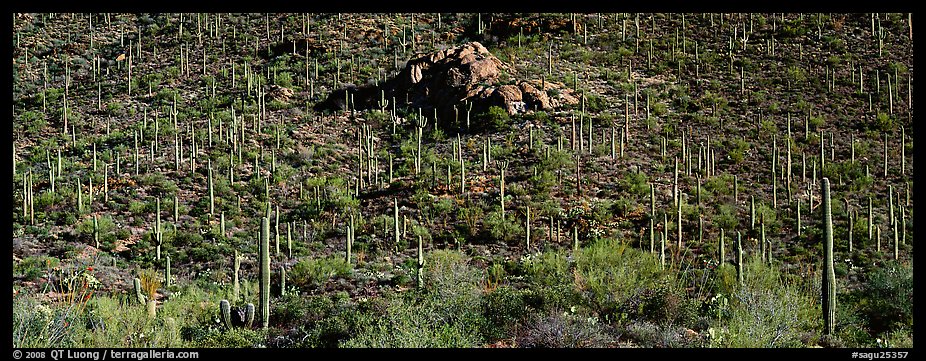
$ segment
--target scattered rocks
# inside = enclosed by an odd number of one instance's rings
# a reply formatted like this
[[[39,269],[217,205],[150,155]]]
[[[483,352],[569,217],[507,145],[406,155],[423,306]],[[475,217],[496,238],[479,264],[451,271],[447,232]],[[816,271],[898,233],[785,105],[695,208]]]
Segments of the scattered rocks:
[[[279,101],[284,102],[284,103],[289,102],[290,97],[292,97],[294,93],[291,89],[284,87],[276,85],[271,85],[268,89],[266,93],[271,99]]]

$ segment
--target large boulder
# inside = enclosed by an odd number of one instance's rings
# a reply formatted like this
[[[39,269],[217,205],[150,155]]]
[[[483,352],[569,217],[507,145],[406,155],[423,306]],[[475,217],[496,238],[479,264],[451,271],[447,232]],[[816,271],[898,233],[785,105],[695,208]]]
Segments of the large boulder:
[[[456,116],[462,118],[471,105],[473,113],[480,113],[492,106],[499,106],[512,115],[537,109],[549,111],[564,105],[576,104],[578,100],[569,89],[557,83],[538,81],[520,81],[513,84],[498,84],[502,70],[511,74],[512,69],[493,55],[480,42],[470,42],[459,46],[421,55],[407,62],[406,66],[393,78],[378,86],[367,85],[358,87],[351,86],[334,92],[324,101],[316,105],[316,109],[346,109],[345,100],[353,96],[353,108],[358,110],[376,107],[382,97],[391,102],[395,101],[416,108],[421,108],[424,114],[433,114],[435,108],[441,119],[452,119]],[[557,96],[551,98],[546,92],[556,88]]]

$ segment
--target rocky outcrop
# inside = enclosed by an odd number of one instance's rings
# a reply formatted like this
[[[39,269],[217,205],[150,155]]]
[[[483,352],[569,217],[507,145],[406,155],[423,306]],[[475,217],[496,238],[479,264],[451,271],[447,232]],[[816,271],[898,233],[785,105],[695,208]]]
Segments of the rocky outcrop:
[[[564,105],[578,104],[578,100],[571,91],[560,84],[537,81],[521,81],[510,84],[499,84],[499,79],[503,71],[508,73],[512,69],[503,63],[478,42],[471,42],[460,46],[422,55],[409,61],[399,74],[378,87],[370,85],[358,87],[350,87],[334,92],[324,101],[316,105],[316,109],[346,109],[345,102],[353,102],[353,109],[378,108],[381,96],[390,102],[422,109],[424,114],[432,114],[435,108],[442,118],[455,120],[472,106],[472,113],[479,113],[493,106],[503,107],[512,115],[537,109],[550,111]],[[551,97],[548,93],[551,89],[556,96]]]

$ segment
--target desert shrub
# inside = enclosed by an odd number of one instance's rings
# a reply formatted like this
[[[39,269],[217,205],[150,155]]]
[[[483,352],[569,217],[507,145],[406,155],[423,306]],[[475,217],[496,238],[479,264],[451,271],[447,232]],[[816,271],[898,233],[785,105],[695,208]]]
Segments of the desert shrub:
[[[486,322],[484,330],[484,336],[489,342],[508,337],[509,335],[523,319],[529,315],[533,309],[527,303],[526,299],[529,295],[529,291],[525,290],[520,290],[507,286],[502,286],[485,295],[482,300],[482,312]]]
[[[867,325],[873,334],[904,328],[913,328],[913,273],[912,266],[893,262],[888,262],[879,268],[871,272],[864,284],[862,289],[855,293],[856,298]]]
[[[659,319],[671,318],[671,314],[677,313],[683,296],[673,290],[670,281],[659,268],[657,260],[654,255],[630,247],[613,239],[602,239],[579,251],[576,255],[575,285],[583,293],[591,309],[613,319],[621,319],[620,312],[632,316],[640,316],[644,313]]]
[[[288,276],[293,285],[303,289],[320,286],[333,277],[346,277],[351,275],[352,269],[345,259],[339,256],[332,256],[323,258],[305,259],[301,260],[294,265]]]
[[[307,297],[304,302],[305,306],[305,313],[304,324],[297,328],[305,335],[296,346],[302,348],[332,348],[337,347],[339,343],[347,340],[356,333],[361,324],[369,324],[372,320],[372,315],[381,302],[381,298],[368,301],[362,301],[358,304],[351,302],[346,298],[319,295]]]
[[[418,300],[413,297],[397,297],[389,298],[385,311],[380,314],[375,314],[371,320],[360,327],[354,337],[340,343],[340,347],[409,348],[475,347],[481,344],[478,327],[478,313],[474,313],[469,310],[453,310],[445,306],[426,300]],[[458,320],[443,319],[442,313],[458,312]]]
[[[707,191],[714,194],[721,194],[728,195],[732,194],[733,188],[733,176],[729,174],[722,174],[724,175],[719,175],[708,178],[704,183],[703,190]]]
[[[543,348],[597,348],[606,347],[616,342],[615,338],[608,334],[606,326],[599,323],[593,318],[587,318],[564,312],[550,312],[547,316],[533,318],[523,326],[516,338],[516,342],[520,347]]]
[[[423,289],[401,295],[385,296],[383,308],[372,315],[371,321],[359,325],[355,337],[341,343],[341,346],[352,347],[474,347],[482,344],[482,332],[484,321],[480,299],[481,295],[481,272],[467,265],[463,254],[455,251],[439,250],[426,255],[425,284]]]
[[[480,117],[484,123],[485,128],[496,131],[505,131],[509,125],[510,117],[506,109],[496,106],[490,106],[487,111],[480,116]]]
[[[733,231],[739,223],[739,217],[734,206],[727,204],[722,204],[718,206],[716,215],[713,220],[715,225],[726,230],[726,234],[730,236],[735,240],[735,234]]]
[[[646,173],[640,172],[629,172],[624,175],[624,177],[618,181],[618,188],[636,197],[641,197],[648,196],[650,191],[650,187]]]
[[[664,325],[660,325],[645,321],[633,321],[623,328],[623,337],[632,341],[632,343],[641,347],[652,348],[680,348],[703,347],[705,339],[702,335],[694,333],[682,326]]]
[[[29,256],[24,258],[20,261],[13,264],[13,276],[20,275],[27,281],[35,281],[44,275],[53,268],[58,266],[60,262],[57,258],[46,256]]]
[[[586,111],[590,113],[596,113],[600,112],[605,109],[607,105],[604,98],[597,94],[589,93],[585,95],[585,99]]]
[[[729,319],[720,321],[720,329],[715,328],[715,336],[711,340],[712,346],[723,347],[767,348],[774,347],[801,347],[803,334],[820,327],[821,312],[818,306],[818,301],[813,295],[818,294],[819,288],[815,291],[792,281],[784,280],[777,269],[767,266],[757,255],[747,261],[744,272],[744,285],[733,293],[730,298]]]
[[[484,219],[484,224],[485,228],[494,239],[506,242],[511,242],[525,233],[524,229],[522,225],[522,221],[517,219],[514,212],[510,210],[506,210],[506,216],[504,220],[502,218],[500,209],[499,211],[490,212]]]
[[[727,156],[730,161],[734,164],[738,164],[742,162],[745,158],[746,152],[750,147],[750,143],[738,138],[730,138],[725,141],[724,147],[727,151]]]
[[[74,347],[75,343],[73,335],[68,327],[72,324],[79,325],[79,317],[68,309],[54,308],[45,305],[35,298],[28,296],[21,296],[13,298],[13,311],[12,336],[14,348],[31,347]]]
[[[572,281],[572,275],[569,261],[564,252],[552,251],[548,251],[533,257],[525,257],[522,262],[527,280],[532,286],[546,287],[567,284]]]

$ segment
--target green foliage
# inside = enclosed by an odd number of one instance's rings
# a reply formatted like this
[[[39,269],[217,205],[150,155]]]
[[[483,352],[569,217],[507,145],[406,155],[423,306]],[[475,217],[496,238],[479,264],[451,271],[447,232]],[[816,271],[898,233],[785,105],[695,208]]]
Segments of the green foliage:
[[[352,269],[343,257],[335,256],[322,258],[308,259],[301,260],[294,265],[291,271],[287,274],[293,285],[303,289],[307,289],[320,286],[333,277],[347,277],[351,275]]]
[[[500,210],[491,212],[484,218],[484,227],[494,239],[506,242],[510,242],[520,238],[525,233],[523,225],[523,220],[518,219],[511,210],[507,210],[507,215],[503,221]]]
[[[597,94],[593,93],[586,93],[585,96],[585,100],[586,112],[594,114],[602,111],[607,107],[606,102],[604,98]]]
[[[713,194],[717,194],[732,195],[733,189],[733,176],[729,174],[723,174],[708,178],[703,185],[703,190],[709,192]]]
[[[739,217],[734,206],[727,204],[720,204],[717,208],[717,212],[713,218],[713,222],[717,227],[725,229],[728,233],[735,229],[739,223]]]
[[[512,333],[517,326],[535,310],[527,303],[530,296],[530,291],[526,290],[520,290],[507,286],[502,286],[487,294],[483,297],[481,305],[483,314],[485,315],[486,323],[484,330],[484,336],[489,342],[503,338]]]
[[[739,164],[745,159],[746,151],[750,149],[751,145],[747,142],[739,138],[729,138],[724,142],[726,143],[724,148],[727,150],[727,155],[731,161],[735,164]]]
[[[894,131],[895,124],[895,120],[891,116],[886,113],[879,112],[873,121],[869,125],[868,129],[878,131],[885,133],[889,133]]]
[[[286,88],[292,87],[293,81],[292,76],[289,72],[283,71],[277,74],[274,80],[276,85]]]
[[[744,286],[735,291],[729,298],[729,318],[723,319],[715,328],[716,336],[711,341],[712,347],[744,347],[753,348],[784,347],[802,347],[802,334],[818,329],[821,325],[819,303],[813,295],[812,288],[805,287],[798,282],[784,279],[777,269],[769,267],[756,255],[748,260],[744,272]]]
[[[665,285],[667,280],[660,270],[655,256],[630,247],[613,239],[602,239],[585,248],[580,249],[576,256],[576,271],[575,282],[578,289],[586,291],[591,307],[596,311],[607,314],[615,312],[642,291],[647,289],[656,288],[657,283]],[[646,311],[658,311],[654,309]]]
[[[47,124],[47,122],[44,115],[39,112],[35,111],[26,111],[19,116],[19,120],[27,133],[36,134],[44,128]]]
[[[425,287],[423,291],[405,295],[384,297],[384,310],[377,312],[371,320],[361,324],[355,337],[341,343],[341,347],[475,347],[482,344],[481,334],[484,321],[480,299],[481,273],[467,265],[462,253],[453,251],[439,250],[426,254]]]
[[[650,192],[650,187],[648,178],[646,174],[642,172],[627,172],[622,179],[618,180],[618,187],[623,191],[627,192],[633,196],[638,198],[641,197],[648,196]]]
[[[486,128],[496,131],[505,131],[509,125],[510,117],[505,109],[497,106],[492,106],[484,113],[480,117],[484,123]]]
[[[824,124],[825,123],[825,119],[821,116],[811,116],[808,120],[808,124],[811,131],[818,131]]]
[[[911,329],[913,325],[913,274],[912,265],[899,263],[891,261],[886,263],[869,274],[867,279],[861,289],[853,292],[849,295],[851,302],[858,304],[859,312],[863,317],[867,326],[873,334],[896,330],[904,328]]]
[[[13,276],[19,275],[22,276],[24,280],[34,282],[44,275],[52,269],[59,266],[60,260],[56,258],[48,256],[28,256],[13,264]]]
[[[225,332],[214,330],[199,338],[193,344],[200,348],[252,348],[260,346],[266,342],[265,331],[235,327]]]

